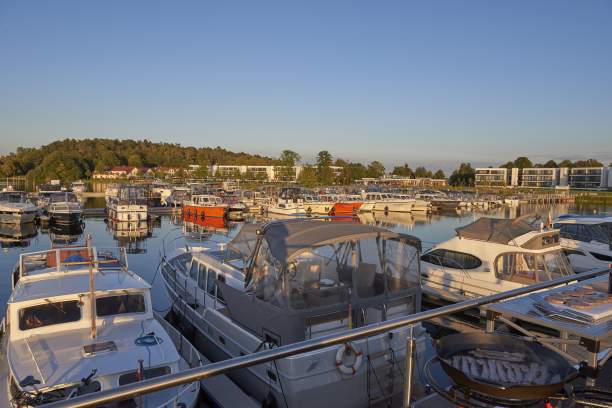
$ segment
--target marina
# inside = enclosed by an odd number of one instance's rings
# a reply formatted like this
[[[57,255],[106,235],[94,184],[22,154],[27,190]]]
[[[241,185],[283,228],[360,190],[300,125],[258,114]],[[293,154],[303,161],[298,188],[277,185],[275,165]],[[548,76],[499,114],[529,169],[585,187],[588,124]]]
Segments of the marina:
[[[599,361],[603,367],[609,358],[607,329],[596,337],[597,358],[576,348],[575,331],[567,329],[556,343],[536,316],[512,314],[493,303],[477,312],[481,299],[547,284],[550,280],[572,278],[571,266],[581,267],[569,258],[550,259],[549,254],[560,254],[571,237],[562,229],[543,229],[542,225],[554,220],[554,227],[573,222],[598,224],[598,231],[607,228],[608,217],[587,215],[607,211],[598,207],[577,208],[573,204],[541,205],[521,204],[471,208],[448,213],[371,211],[336,217],[291,216],[289,221],[274,221],[277,215],[244,212],[245,221],[232,221],[228,217],[202,216],[174,211],[136,222],[109,220],[105,212],[90,210],[78,227],[34,226],[33,231],[17,232],[4,246],[0,267],[10,271],[22,255],[64,246],[87,248],[87,236],[92,235],[92,247],[119,247],[129,261],[129,269],[151,285],[151,306],[155,318],[168,314],[168,321],[162,319],[166,332],[173,336],[186,336],[186,344],[193,344],[189,365],[194,367],[193,352],[204,365],[224,364],[277,350],[295,347],[320,339],[337,338],[390,321],[400,321],[436,311],[419,325],[391,328],[378,341],[376,336],[329,344],[319,352],[315,351],[237,371],[232,370],[197,383],[201,390],[198,406],[255,406],[264,405],[297,407],[311,403],[317,394],[320,406],[401,406],[406,392],[406,365],[414,365],[410,395],[415,407],[453,402],[475,407],[463,397],[447,395],[436,355],[437,341],[452,333],[493,333],[495,328],[509,328],[525,338],[542,338],[543,346],[557,348],[571,363]],[[276,266],[282,256],[294,272],[281,272],[291,277],[292,293],[277,292],[275,283],[248,266],[261,228],[286,228],[295,224],[295,232],[263,232],[283,241],[266,243],[273,251]],[[522,250],[523,265],[549,264],[557,269],[514,270],[506,280],[483,281],[467,256],[470,241],[476,248],[473,254],[488,265],[522,265],[518,261],[487,259],[487,244],[507,258],[512,251]],[[375,271],[383,247],[386,271],[393,267],[389,260],[396,259],[398,271],[405,274],[405,283],[387,281]],[[310,360],[328,362],[304,378],[304,370]],[[440,282],[430,265],[446,265]],[[261,312],[247,299],[250,293],[261,299]],[[403,242],[407,250],[385,244],[383,240]],[[442,311],[460,304],[464,315]],[[11,283],[3,282],[2,296],[8,299]],[[599,262],[581,270],[608,270]],[[279,313],[282,303],[289,309],[269,321],[270,313]],[[347,391],[341,393],[331,380],[334,376]],[[397,339],[377,350],[383,338]],[[409,346],[414,349],[414,360],[405,358]],[[328,390],[313,379],[325,377]],[[410,262],[415,262],[421,272],[411,271]],[[281,247],[287,242],[296,255]],[[293,242],[291,236],[311,238]],[[383,298],[384,308],[372,301]],[[450,256],[449,248],[464,256]],[[257,314],[262,312],[266,319],[258,321]],[[463,308],[466,301],[478,304]],[[507,329],[495,334],[508,336]],[[353,277],[339,270],[353,271]],[[461,246],[446,244],[455,241]]]

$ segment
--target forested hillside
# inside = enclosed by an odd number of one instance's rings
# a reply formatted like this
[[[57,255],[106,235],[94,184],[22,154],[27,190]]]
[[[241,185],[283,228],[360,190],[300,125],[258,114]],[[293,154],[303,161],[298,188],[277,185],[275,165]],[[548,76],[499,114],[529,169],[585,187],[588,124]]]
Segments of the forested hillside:
[[[42,182],[51,179],[59,179],[70,181],[89,177],[96,170],[101,171],[113,166],[126,165],[154,167],[158,166],[171,167],[185,167],[190,164],[208,165],[213,164],[259,164],[266,165],[273,164],[275,160],[263,156],[232,152],[220,147],[211,148],[184,147],[178,144],[164,143],[154,143],[147,140],[140,141],[101,139],[65,139],[37,148],[18,148],[16,152],[0,157],[0,177],[19,176],[26,175],[37,182]]]

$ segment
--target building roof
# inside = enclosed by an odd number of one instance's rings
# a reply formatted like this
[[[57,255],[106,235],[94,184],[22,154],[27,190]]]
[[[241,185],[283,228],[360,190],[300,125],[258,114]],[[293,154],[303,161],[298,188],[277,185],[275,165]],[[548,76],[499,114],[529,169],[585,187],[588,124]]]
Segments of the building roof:
[[[514,219],[499,219],[486,217],[482,217],[473,223],[456,229],[457,235],[461,238],[493,242],[503,244],[508,244],[516,238],[536,230],[537,229],[520,218]]]

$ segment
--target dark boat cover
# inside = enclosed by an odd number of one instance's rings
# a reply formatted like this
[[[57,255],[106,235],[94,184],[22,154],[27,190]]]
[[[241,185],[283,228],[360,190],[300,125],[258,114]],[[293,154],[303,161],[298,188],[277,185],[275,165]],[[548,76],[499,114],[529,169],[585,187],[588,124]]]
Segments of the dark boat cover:
[[[456,229],[457,235],[461,238],[493,242],[503,244],[508,244],[516,238],[537,229],[522,219],[500,219],[484,217],[479,219],[471,224]]]

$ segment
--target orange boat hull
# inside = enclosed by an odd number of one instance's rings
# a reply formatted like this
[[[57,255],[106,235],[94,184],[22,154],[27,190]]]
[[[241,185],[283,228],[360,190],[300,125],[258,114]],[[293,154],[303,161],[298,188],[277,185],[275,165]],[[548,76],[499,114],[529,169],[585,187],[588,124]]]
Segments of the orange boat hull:
[[[183,209],[183,218],[187,221],[194,222],[211,217],[214,218],[224,218],[226,215],[227,207],[223,206],[200,206],[186,205]]]
[[[338,202],[340,203],[335,203],[330,212],[330,215],[352,215],[357,212],[359,208],[364,203],[360,202]]]

